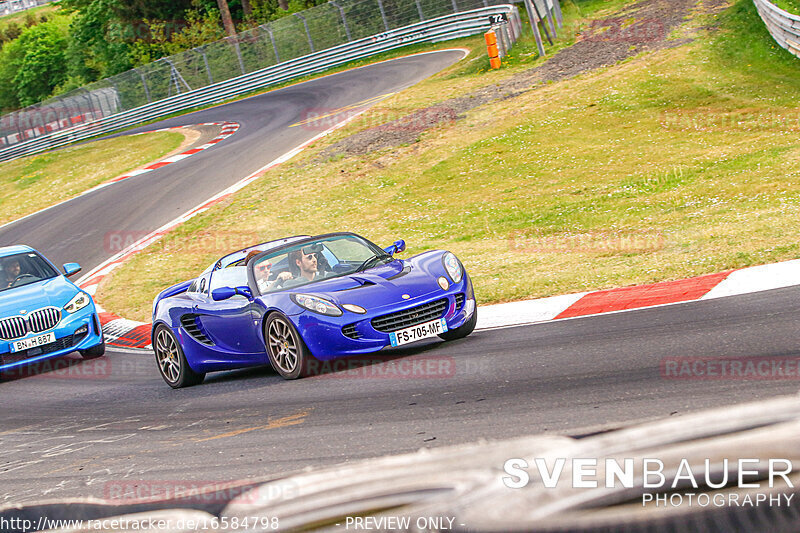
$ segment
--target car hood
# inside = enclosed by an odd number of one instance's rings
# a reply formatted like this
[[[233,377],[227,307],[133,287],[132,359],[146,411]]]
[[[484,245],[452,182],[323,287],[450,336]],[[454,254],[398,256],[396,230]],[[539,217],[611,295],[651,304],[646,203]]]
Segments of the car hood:
[[[79,291],[73,284],[61,276],[57,277],[20,287],[10,289],[0,292],[0,317],[19,315],[20,310],[30,311],[44,307],[52,306],[61,308],[68,303],[71,298]]]
[[[310,294],[324,297],[340,305],[347,303],[360,305],[374,309],[386,305],[395,305],[406,294],[410,300],[441,291],[436,279],[443,274],[440,259],[433,261],[428,258],[413,258],[409,260],[400,260],[365,271],[304,286],[290,292]]]

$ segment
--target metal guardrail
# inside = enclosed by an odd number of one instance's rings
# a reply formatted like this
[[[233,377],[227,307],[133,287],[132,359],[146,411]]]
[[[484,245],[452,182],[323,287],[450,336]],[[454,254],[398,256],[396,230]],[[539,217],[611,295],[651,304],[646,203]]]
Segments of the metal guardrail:
[[[778,7],[767,0],[753,0],[758,12],[765,24],[769,32],[777,43],[783,48],[787,50],[795,56],[800,57],[800,16],[792,14]]]
[[[166,116],[173,113],[215,103],[265,87],[277,84],[415,43],[428,42],[437,42],[480,33],[491,28],[490,15],[506,13],[511,21],[509,35],[512,41],[517,41],[523,26],[517,9],[514,5],[502,4],[483,8],[446,15],[367,37],[242,75],[197,89],[188,91],[64,130],[47,133],[39,137],[0,149],[0,162],[48,150]]]
[[[54,0],[8,0],[6,1],[0,1],[0,16],[3,16],[23,11],[49,3]]]

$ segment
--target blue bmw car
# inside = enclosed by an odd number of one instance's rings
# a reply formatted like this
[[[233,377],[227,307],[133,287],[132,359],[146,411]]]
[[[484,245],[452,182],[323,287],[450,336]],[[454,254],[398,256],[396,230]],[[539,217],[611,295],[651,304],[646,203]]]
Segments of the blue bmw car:
[[[208,372],[270,364],[283,378],[294,379],[307,375],[314,361],[371,353],[389,346],[399,346],[433,337],[451,340],[468,336],[478,320],[472,282],[458,258],[450,252],[438,250],[425,252],[404,261],[393,256],[406,248],[402,240],[384,249],[353,233],[336,233],[317,236],[299,236],[261,244],[227,255],[210,266],[198,277],[163,290],[154,300],[152,342],[158,367],[165,382],[173,388],[199,384]]]
[[[85,359],[100,357],[106,351],[100,323],[92,298],[66,278],[80,272],[80,266],[74,262],[63,265],[64,274],[35,250],[27,246],[0,247],[0,374],[31,363],[61,356],[77,350]]]

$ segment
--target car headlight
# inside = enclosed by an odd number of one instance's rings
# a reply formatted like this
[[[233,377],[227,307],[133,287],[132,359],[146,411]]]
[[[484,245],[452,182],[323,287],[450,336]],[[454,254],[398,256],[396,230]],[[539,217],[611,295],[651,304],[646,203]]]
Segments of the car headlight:
[[[463,269],[460,263],[454,254],[450,252],[446,252],[443,256],[442,259],[444,266],[448,274],[454,283],[459,283],[463,278]]]
[[[88,306],[91,302],[91,297],[87,294],[83,292],[80,292],[74,296],[67,305],[64,306],[64,310],[69,313],[73,313]]]
[[[298,305],[310,311],[324,315],[337,317],[342,315],[343,313],[341,309],[333,303],[325,299],[319,297],[303,294],[292,294],[291,299]]]

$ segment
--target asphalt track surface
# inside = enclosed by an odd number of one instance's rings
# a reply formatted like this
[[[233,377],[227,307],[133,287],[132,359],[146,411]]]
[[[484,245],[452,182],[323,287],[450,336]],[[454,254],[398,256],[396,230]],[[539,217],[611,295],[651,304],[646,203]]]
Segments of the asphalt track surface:
[[[533,325],[475,332],[470,338],[450,343],[434,342],[382,353],[375,363],[349,372],[332,372],[288,383],[268,368],[211,374],[203,385],[174,392],[158,376],[152,353],[109,350],[107,358],[85,363],[76,355],[58,360],[57,369],[0,384],[0,504],[84,496],[111,497],[121,484],[159,487],[186,481],[214,482],[269,477],[298,470],[423,448],[540,433],[582,435],[639,421],[798,392],[798,380],[672,379],[663,374],[664,359],[680,357],[797,359],[798,353],[800,288],[786,288],[747,295]],[[30,242],[58,260],[77,259],[90,267],[106,258],[95,248],[104,233],[124,225],[144,230],[158,226],[253,171],[315,133],[295,128],[280,134],[315,97],[314,107],[339,107],[401,88],[436,71],[458,57],[444,55],[407,59],[320,80],[171,121],[165,125],[231,120],[242,123],[239,133],[227,141],[192,158],[91,195],[2,230],[0,239]],[[141,194],[155,186],[163,195]],[[350,91],[349,99],[337,93]]]

